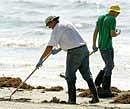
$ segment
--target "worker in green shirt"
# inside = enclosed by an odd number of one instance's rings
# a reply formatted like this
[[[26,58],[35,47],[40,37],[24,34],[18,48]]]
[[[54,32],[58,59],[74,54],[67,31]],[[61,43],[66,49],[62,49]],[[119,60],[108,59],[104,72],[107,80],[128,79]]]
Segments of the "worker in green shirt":
[[[112,97],[111,86],[111,79],[112,71],[114,67],[114,52],[112,42],[112,38],[118,36],[121,32],[119,29],[117,32],[116,27],[116,18],[120,13],[120,9],[119,5],[115,4],[114,4],[112,5],[111,5],[109,9],[108,14],[103,15],[99,16],[96,24],[95,30],[93,34],[93,50],[97,50],[99,48],[101,55],[102,58],[105,64],[105,66],[102,71],[101,69],[97,76],[95,80],[95,84],[97,87],[98,88],[102,83],[102,87],[103,91],[102,95],[99,94],[99,98],[100,96],[103,97]],[[96,42],[98,36],[98,47],[96,46]]]

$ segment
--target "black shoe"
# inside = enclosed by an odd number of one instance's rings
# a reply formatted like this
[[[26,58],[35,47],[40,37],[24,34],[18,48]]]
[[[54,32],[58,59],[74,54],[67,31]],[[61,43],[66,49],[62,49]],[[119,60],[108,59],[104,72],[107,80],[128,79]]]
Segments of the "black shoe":
[[[104,98],[109,98],[113,97],[113,95],[111,91],[110,90],[106,91],[108,90],[104,90],[104,94],[103,92]]]
[[[69,96],[67,104],[76,104],[76,87],[74,83],[67,82],[68,86],[68,98]]]
[[[95,103],[99,102],[99,98],[98,95],[97,90],[94,83],[93,82],[92,78],[88,80],[88,84],[90,91],[92,95],[92,100],[88,102],[91,103]]]
[[[110,90],[105,90],[101,87],[99,88],[97,88],[97,90],[99,98],[108,98],[116,96],[111,92],[113,91]]]
[[[111,89],[111,76],[104,76],[102,85],[103,91],[102,96],[103,94],[104,98],[113,97],[113,95]]]
[[[93,97],[91,101],[88,102],[92,104],[94,103],[98,103],[99,101],[100,100],[96,97]]]
[[[68,101],[67,104],[76,104],[76,102],[72,101]]]

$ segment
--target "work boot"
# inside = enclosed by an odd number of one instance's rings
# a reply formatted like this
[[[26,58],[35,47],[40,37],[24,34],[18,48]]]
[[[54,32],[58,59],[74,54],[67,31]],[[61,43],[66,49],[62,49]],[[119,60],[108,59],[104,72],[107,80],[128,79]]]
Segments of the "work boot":
[[[101,95],[105,97],[104,98],[110,97],[114,97],[113,96],[111,89],[111,76],[104,76],[103,79],[102,85],[103,91],[103,95]]]
[[[100,71],[97,76],[95,80],[95,84],[97,88],[99,88],[102,82],[103,77],[105,72],[103,71],[105,70],[100,70]]]
[[[68,104],[76,104],[76,91],[69,91],[68,93],[69,95]]]
[[[99,102],[99,98],[97,97],[92,97],[92,100],[88,102],[92,104],[94,103],[98,103]]]
[[[92,77],[90,80],[89,78],[88,85],[90,90],[92,94],[92,100],[88,102],[91,103],[98,103],[99,102],[99,98],[97,92],[97,90],[94,83]]]
[[[75,84],[70,84],[72,83],[68,84],[68,94],[69,98],[67,103],[70,104],[76,104],[76,89]]]

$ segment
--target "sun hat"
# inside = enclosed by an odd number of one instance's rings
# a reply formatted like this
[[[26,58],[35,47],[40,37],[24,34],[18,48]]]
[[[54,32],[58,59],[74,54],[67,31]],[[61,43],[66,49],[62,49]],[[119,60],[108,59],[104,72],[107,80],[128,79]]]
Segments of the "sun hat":
[[[48,23],[54,20],[58,20],[59,18],[59,16],[49,16],[45,19],[45,23],[47,27],[48,25]]]
[[[109,13],[110,11],[119,12],[120,14],[121,11],[120,6],[117,4],[112,4],[109,8]]]

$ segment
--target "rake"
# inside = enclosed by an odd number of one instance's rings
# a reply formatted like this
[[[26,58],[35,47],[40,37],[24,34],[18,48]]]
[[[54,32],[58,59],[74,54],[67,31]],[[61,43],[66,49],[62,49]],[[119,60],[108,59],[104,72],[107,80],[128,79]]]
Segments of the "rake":
[[[9,99],[10,101],[12,97],[19,88],[26,82],[37,69],[39,69],[39,67],[36,67],[28,76],[22,83],[21,81],[21,83],[11,94]],[[43,62],[51,55],[51,51],[43,60]]]

